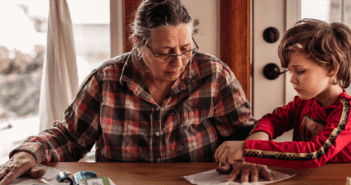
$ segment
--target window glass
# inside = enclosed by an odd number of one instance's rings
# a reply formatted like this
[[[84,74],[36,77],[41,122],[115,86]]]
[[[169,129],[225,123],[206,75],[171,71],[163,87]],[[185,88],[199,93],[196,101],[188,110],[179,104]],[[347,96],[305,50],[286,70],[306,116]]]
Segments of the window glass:
[[[39,124],[38,111],[41,79],[43,63],[46,57],[45,51],[47,39],[48,18],[49,14],[49,1],[27,0],[12,0],[10,1],[0,1],[0,23],[1,27],[0,34],[0,140],[0,161],[7,161],[9,152],[23,142],[24,139],[31,135],[37,135],[39,130]],[[95,68],[110,58],[110,51],[109,0],[67,0],[73,25],[73,29],[78,71],[79,83]]]
[[[78,73],[79,77],[80,84],[84,79],[91,71],[93,69],[97,67],[110,58],[111,54],[110,49],[110,21],[109,0],[67,0],[70,11],[71,18],[73,26],[74,39],[77,58]]]
[[[37,134],[39,129],[38,109],[42,69],[45,56],[45,51],[47,35],[47,26],[49,7],[49,1],[25,0],[12,0],[10,1],[0,1],[0,23],[1,27],[0,34],[0,124],[0,161],[7,160],[9,152],[30,135]]]
[[[344,4],[345,2],[344,7],[345,5],[344,10],[345,13],[344,14],[345,18],[344,16],[345,23],[349,26],[351,26],[351,1],[349,0],[345,0],[344,2]]]
[[[312,18],[322,20],[326,22],[337,21],[341,22],[340,0],[301,0],[301,19],[306,18]]]

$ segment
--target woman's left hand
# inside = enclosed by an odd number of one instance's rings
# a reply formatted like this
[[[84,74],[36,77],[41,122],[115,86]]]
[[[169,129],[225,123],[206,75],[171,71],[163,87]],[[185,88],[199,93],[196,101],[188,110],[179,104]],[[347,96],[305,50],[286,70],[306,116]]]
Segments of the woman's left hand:
[[[218,147],[215,153],[215,159],[217,162],[221,162],[222,164],[226,164],[230,163],[231,164],[238,160],[242,160],[244,157],[245,141],[225,141]]]

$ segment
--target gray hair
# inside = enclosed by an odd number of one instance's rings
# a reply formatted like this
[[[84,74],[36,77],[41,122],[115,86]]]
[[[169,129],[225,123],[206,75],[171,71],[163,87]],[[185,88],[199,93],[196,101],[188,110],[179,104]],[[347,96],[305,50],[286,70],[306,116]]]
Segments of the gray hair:
[[[135,15],[134,23],[133,21],[130,26],[132,34],[131,33],[130,39],[133,44],[131,55],[133,64],[142,74],[148,70],[143,61],[138,55],[137,48],[146,46],[146,45],[150,39],[152,31],[160,27],[177,26],[182,23],[189,24],[189,30],[191,34],[193,27],[192,19],[184,5],[178,0],[144,0],[139,6]],[[138,40],[135,44],[133,41],[133,36],[137,36]]]

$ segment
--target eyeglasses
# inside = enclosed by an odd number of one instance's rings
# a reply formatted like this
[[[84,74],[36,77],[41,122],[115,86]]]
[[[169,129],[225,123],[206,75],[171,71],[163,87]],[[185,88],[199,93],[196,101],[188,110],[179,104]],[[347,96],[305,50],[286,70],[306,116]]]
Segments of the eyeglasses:
[[[192,57],[196,54],[196,52],[199,48],[193,37],[192,38],[192,39],[196,47],[197,48],[194,48],[190,50],[184,52],[180,54],[155,54],[152,50],[148,45],[146,45],[153,54],[154,56],[159,58],[163,60],[175,59],[178,55],[179,57],[180,55],[181,59],[188,59]]]

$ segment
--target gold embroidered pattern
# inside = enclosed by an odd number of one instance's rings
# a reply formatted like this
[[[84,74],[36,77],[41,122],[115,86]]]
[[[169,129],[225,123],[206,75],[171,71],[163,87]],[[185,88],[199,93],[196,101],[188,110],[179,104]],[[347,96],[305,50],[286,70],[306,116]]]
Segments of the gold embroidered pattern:
[[[324,155],[328,150],[334,143],[337,137],[338,137],[342,130],[344,130],[347,122],[350,111],[350,103],[345,97],[340,100],[343,105],[343,108],[340,120],[338,125],[331,133],[328,138],[322,146],[317,150],[313,152],[305,153],[293,153],[285,152],[269,151],[253,149],[245,149],[245,151],[244,155],[247,156],[257,157],[268,158],[280,159],[295,160],[307,160],[316,159]]]

